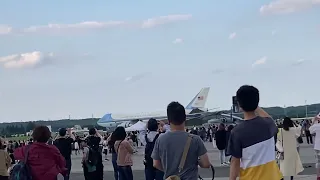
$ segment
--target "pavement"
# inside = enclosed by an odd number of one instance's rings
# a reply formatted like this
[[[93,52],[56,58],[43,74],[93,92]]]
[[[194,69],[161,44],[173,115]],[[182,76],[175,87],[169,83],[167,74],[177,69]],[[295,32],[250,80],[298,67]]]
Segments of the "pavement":
[[[300,157],[303,164],[305,168],[303,172],[293,179],[300,179],[307,180],[316,179],[316,176],[314,176],[316,173],[314,166],[315,162],[315,157],[313,147],[312,145],[302,144],[300,147]],[[208,151],[210,161],[215,168],[215,180],[227,180],[229,175],[229,167],[224,167],[220,166],[219,157],[219,151],[213,148],[212,143],[206,142],[205,145]],[[133,166],[132,166],[134,178],[136,180],[144,180],[144,167],[143,162],[144,154],[143,156],[144,147],[139,147],[137,152],[133,157]],[[81,160],[81,155],[72,155],[72,161],[71,180],[79,180],[84,178],[82,169]],[[104,161],[104,179],[113,179],[113,169],[111,161]],[[205,179],[211,179],[212,177],[211,170],[205,169],[199,169],[199,174]],[[106,156],[111,160],[111,155]]]

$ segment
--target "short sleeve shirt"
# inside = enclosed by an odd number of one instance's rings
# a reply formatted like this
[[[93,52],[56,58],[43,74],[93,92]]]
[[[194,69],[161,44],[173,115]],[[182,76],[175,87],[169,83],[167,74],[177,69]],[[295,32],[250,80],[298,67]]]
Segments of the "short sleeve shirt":
[[[207,153],[206,149],[203,142],[199,136],[193,135],[186,132],[181,131],[177,131],[173,132],[171,131],[160,135],[155,144],[151,157],[155,160],[160,160],[165,174],[165,178],[174,175],[180,175],[181,179],[195,180],[198,178],[198,158],[203,155]],[[178,169],[187,139],[189,134],[192,138],[191,142],[184,167],[181,173],[179,174]]]
[[[230,136],[227,150],[227,154],[229,154],[236,158],[239,158],[241,162],[240,165],[240,180],[250,180],[254,179],[265,180],[278,180],[282,178],[282,177],[275,159],[275,142],[274,138],[277,133],[277,128],[272,118],[257,117],[250,120],[246,120],[240,124],[235,127],[232,131]]]

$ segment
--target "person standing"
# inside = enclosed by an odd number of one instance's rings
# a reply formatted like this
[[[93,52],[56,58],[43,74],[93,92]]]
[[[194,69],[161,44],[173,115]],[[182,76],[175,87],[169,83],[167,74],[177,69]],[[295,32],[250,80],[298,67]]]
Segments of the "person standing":
[[[103,138],[95,128],[91,128],[90,130],[89,128],[89,136],[85,138],[86,143],[87,151],[83,151],[88,155],[88,160],[92,162],[92,163],[95,167],[95,172],[90,174],[94,174],[94,179],[92,176],[91,178],[95,180],[103,180],[103,169],[104,167],[102,161],[102,153],[100,149],[100,145]],[[84,174],[86,174],[90,168],[91,167],[85,166],[84,167]]]
[[[145,179],[148,180],[163,180],[164,174],[163,172],[153,167],[153,160],[151,156],[154,148],[155,143],[158,138],[160,134],[157,132],[158,128],[158,124],[156,119],[149,119],[148,123],[147,124],[148,134],[145,135],[145,143],[146,141],[145,150],[145,156],[144,160],[145,170]]]
[[[312,121],[312,124],[309,129],[311,134],[315,134],[315,139],[314,148],[316,156],[316,167],[315,165],[317,172],[317,180],[320,180],[320,122],[319,124],[320,119],[319,115],[315,117],[314,117]]]
[[[283,128],[280,129],[278,134],[276,147],[278,151],[283,153],[284,154],[284,158],[279,160],[280,162],[280,169],[283,175],[283,176],[287,176],[291,177],[291,180],[293,180],[293,177],[297,175],[304,170],[303,166],[302,165],[300,157],[297,150],[297,139],[301,134],[301,127],[295,127],[292,120],[288,117],[285,117],[283,121]]]
[[[308,144],[313,144],[313,139],[309,129],[311,125],[309,121],[310,120],[305,120],[303,127],[304,133],[305,131],[306,139]]]
[[[236,126],[231,132],[227,150],[229,151],[226,153],[232,156],[230,167],[230,180],[236,180],[239,175],[241,180],[279,180],[283,178],[276,161],[275,148],[275,142],[274,137],[277,132],[277,128],[273,120],[269,114],[259,107],[260,98],[258,89],[252,86],[244,85],[239,88],[236,94],[236,98],[241,109],[244,115],[244,121]]]
[[[54,142],[53,143],[59,150],[66,162],[66,167],[68,170],[68,171],[65,177],[64,176],[65,180],[69,180],[71,170],[72,162],[71,158],[72,150],[72,144],[75,140],[75,138],[73,134],[71,133],[71,129],[61,128],[60,130],[59,128],[59,133]]]
[[[133,165],[132,156],[132,155],[134,151],[128,140],[126,138],[127,135],[124,127],[117,127],[118,130],[114,132],[115,134],[114,133],[116,140],[114,147],[116,151],[117,155],[117,162],[119,173],[119,179],[122,180],[133,180],[133,175],[131,166]]]
[[[211,164],[210,164],[207,152],[203,142],[199,136],[190,134],[185,131],[185,127],[186,117],[185,109],[180,103],[176,102],[171,102],[167,107],[167,115],[169,122],[171,131],[160,135],[156,142],[151,156],[153,160],[153,166],[159,170],[164,172],[164,179],[165,179],[171,176],[178,176],[182,179],[194,180],[198,179],[198,166],[205,168],[210,168]]]
[[[225,129],[225,126],[222,122],[219,126],[219,128],[217,132],[216,133],[216,145],[219,150],[220,157],[220,161],[222,167],[223,166],[227,165],[225,161],[225,153],[227,137],[227,133]]]

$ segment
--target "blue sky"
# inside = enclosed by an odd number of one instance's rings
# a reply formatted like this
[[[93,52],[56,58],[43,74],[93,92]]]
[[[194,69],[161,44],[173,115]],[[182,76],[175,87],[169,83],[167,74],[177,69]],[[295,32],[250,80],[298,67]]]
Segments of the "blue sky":
[[[227,109],[231,106],[231,96],[235,94],[238,87],[244,84],[252,84],[259,88],[261,93],[261,106],[271,106],[296,105],[319,102],[318,95],[319,86],[316,82],[320,63],[320,0],[273,0],[249,1],[243,0],[235,1],[227,0],[220,2],[210,0],[196,1],[169,0],[157,1],[87,1],[83,0],[55,1],[46,1],[32,0],[25,2],[14,0],[2,0],[0,7],[0,122],[58,119],[63,118],[84,118],[94,116],[99,117],[107,113],[132,113],[165,110],[167,104],[174,99],[186,105],[202,87],[211,86],[207,107]]]

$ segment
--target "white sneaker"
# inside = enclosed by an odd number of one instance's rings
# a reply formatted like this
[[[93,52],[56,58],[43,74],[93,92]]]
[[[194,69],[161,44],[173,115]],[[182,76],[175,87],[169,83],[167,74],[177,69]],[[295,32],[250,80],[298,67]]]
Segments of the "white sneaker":
[[[224,163],[222,163],[221,166],[230,166],[228,164]]]

